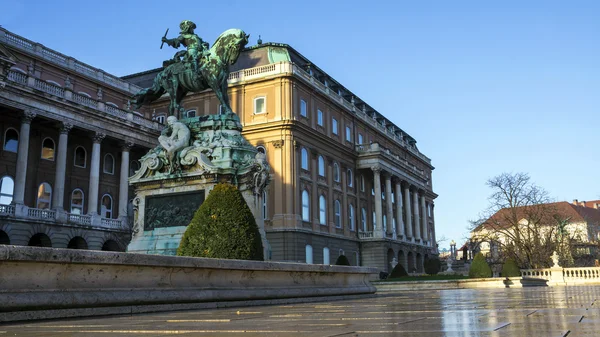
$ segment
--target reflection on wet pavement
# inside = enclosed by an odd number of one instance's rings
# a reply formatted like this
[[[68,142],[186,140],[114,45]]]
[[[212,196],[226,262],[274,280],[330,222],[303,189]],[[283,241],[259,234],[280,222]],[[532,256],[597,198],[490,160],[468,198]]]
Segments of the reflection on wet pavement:
[[[165,336],[169,335],[202,336],[420,336],[545,336],[600,336],[600,295],[600,286],[577,287],[562,287],[420,291],[381,295],[367,298],[341,301],[284,305],[173,312],[164,313],[20,323],[0,326],[0,336]]]

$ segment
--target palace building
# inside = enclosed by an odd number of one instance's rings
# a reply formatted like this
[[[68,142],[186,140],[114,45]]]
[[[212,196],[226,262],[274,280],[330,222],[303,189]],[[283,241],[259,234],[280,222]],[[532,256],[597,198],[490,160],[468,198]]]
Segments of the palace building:
[[[435,242],[434,198],[431,160],[418,150],[415,139],[291,47],[285,44],[265,43],[245,49],[232,67],[229,82],[231,105],[244,126],[243,136],[266,155],[271,168],[272,181],[263,195],[262,211],[272,260],[334,265],[339,255],[346,255],[353,265],[373,266],[389,272],[395,263],[401,263],[408,271],[422,272],[424,259],[438,253]],[[24,245],[41,243],[58,247],[107,249],[107,242],[121,250],[126,246],[131,230],[129,202],[133,195],[127,186],[127,179],[137,168],[139,158],[153,147],[166,119],[169,100],[166,96],[137,112],[127,105],[128,99],[141,88],[150,86],[160,68],[119,78],[0,28],[0,80],[3,84],[0,94],[0,127],[2,131],[0,217],[0,242]],[[183,102],[185,117],[219,113],[221,109],[215,95],[209,90],[188,95]]]

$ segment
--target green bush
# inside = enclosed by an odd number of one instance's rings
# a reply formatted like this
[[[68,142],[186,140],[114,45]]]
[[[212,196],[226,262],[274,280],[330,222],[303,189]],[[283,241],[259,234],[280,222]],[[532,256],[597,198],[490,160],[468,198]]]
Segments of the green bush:
[[[398,278],[406,276],[408,276],[408,274],[404,267],[399,263],[393,268],[393,269],[388,278]]]
[[[339,265],[350,266],[350,265],[349,261],[345,255],[340,255],[337,259],[335,263],[335,265]]]
[[[482,253],[477,253],[474,258],[471,265],[469,272],[469,278],[487,278],[492,276],[492,271],[485,258]]]
[[[186,256],[231,259],[254,260],[264,260],[261,237],[253,215],[239,190],[234,185],[221,183],[216,185],[196,212],[184,234],[177,252],[178,256]]]
[[[502,267],[502,277],[518,277],[522,274],[520,274],[520,269],[517,265],[515,261],[509,258],[505,262]]]
[[[439,259],[437,258],[433,258],[429,259],[424,260],[424,269],[426,274],[430,275],[434,275],[438,274],[441,268],[441,263]]]

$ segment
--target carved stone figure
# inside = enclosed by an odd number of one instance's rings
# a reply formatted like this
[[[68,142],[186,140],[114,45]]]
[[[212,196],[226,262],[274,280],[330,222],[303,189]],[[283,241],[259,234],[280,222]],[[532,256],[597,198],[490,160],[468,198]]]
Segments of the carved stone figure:
[[[170,95],[169,115],[176,115],[182,108],[180,104],[182,100],[188,92],[199,92],[209,88],[214,91],[222,106],[224,114],[233,114],[230,104],[227,89],[227,81],[229,74],[229,66],[236,62],[241,51],[248,42],[249,36],[239,29],[229,29],[219,36],[204,58],[198,58],[200,46],[205,44],[200,38],[190,37],[186,38],[184,33],[183,41],[188,48],[187,54],[191,57],[186,57],[181,61],[169,65],[155,77],[152,87],[146,88],[134,95],[133,102],[137,108],[155,101],[166,92]],[[190,22],[185,26],[187,34],[191,31],[189,27],[196,27]],[[199,62],[197,68],[193,64],[195,57]],[[174,40],[166,40],[173,45],[178,45]],[[198,48],[189,48],[197,44]]]
[[[178,121],[175,116],[169,116],[167,119],[167,123],[168,127],[164,130],[162,135],[158,139],[159,143],[166,151],[169,162],[174,163],[174,159],[176,152],[188,146],[189,144],[191,134],[189,128],[184,124]]]
[[[269,166],[264,153],[258,152],[255,157],[255,171],[253,175],[254,194],[261,195],[264,189],[268,183],[269,177]]]

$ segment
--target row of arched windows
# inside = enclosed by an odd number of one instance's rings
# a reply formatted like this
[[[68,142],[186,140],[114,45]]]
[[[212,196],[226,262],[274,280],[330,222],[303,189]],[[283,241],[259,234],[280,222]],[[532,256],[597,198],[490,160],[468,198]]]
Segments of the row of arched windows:
[[[310,196],[308,191],[304,190],[302,193],[302,220],[306,222],[311,222],[311,218],[310,213],[311,213],[310,204]],[[319,225],[327,225],[327,201],[325,196],[321,195],[319,198]],[[342,216],[341,205],[340,201],[336,199],[334,202],[334,223],[337,228],[342,228]],[[353,204],[348,204],[348,225],[349,229],[353,231],[355,228],[355,212]]]
[[[5,135],[3,145],[3,151],[18,152],[19,134],[15,128],[9,128],[5,131]],[[55,148],[56,150],[54,139],[47,137],[42,140],[41,158],[45,160],[54,161],[56,153]],[[74,166],[82,168],[86,168],[87,156],[87,152],[83,146],[76,146],[74,153]],[[107,174],[115,174],[115,159],[113,155],[109,153],[104,155],[103,166],[103,172]],[[139,170],[139,165],[136,160],[131,163],[131,165],[135,170]]]
[[[301,148],[301,168],[304,170],[309,171],[309,163],[308,150],[305,148]],[[323,156],[319,155],[317,160],[318,164],[318,174],[321,178],[326,176],[326,169],[325,160]],[[337,162],[333,162],[333,178],[335,182],[340,182],[341,180],[340,166]],[[349,187],[353,187],[353,172],[349,167],[347,170],[347,182]]]
[[[41,209],[51,209],[52,205],[52,196],[53,190],[51,184],[44,182],[37,187],[36,208]],[[5,176],[0,179],[0,204],[7,205],[11,203],[13,199],[14,189],[14,181],[12,177],[8,176]],[[83,214],[84,210],[85,199],[83,189],[77,188],[71,192],[71,202],[70,213],[75,214]],[[104,194],[101,199],[101,216],[108,218],[112,218],[113,214],[113,197],[109,194]]]
[[[308,244],[306,245],[305,246],[305,262],[308,264],[314,264],[313,249],[312,245]],[[330,265],[331,263],[330,254],[330,250],[328,247],[324,247],[323,250],[323,264],[326,265]],[[357,252],[354,252],[354,256],[356,260],[356,265],[358,265],[359,264]],[[344,249],[340,249],[339,252],[339,256],[345,255]]]

